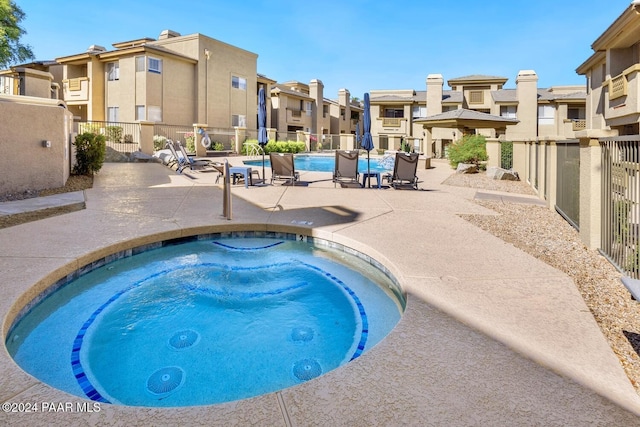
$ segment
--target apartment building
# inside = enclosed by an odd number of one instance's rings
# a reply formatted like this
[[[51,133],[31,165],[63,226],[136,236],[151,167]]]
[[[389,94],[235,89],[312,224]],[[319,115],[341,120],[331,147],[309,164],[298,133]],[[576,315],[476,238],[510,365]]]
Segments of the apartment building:
[[[537,87],[538,77],[534,70],[521,70],[516,79],[516,88],[510,89],[504,87],[508,79],[504,77],[483,75],[471,75],[448,80],[449,91],[444,89],[444,77],[439,74],[429,74],[426,80],[426,91],[412,90],[371,90],[372,133],[378,140],[378,146],[383,149],[399,149],[404,142],[413,149],[437,157],[444,157],[449,144],[466,134],[477,133],[491,138],[527,140],[550,137],[563,139],[574,138],[575,132],[584,128],[586,94],[583,86],[556,86],[545,89]]]
[[[640,135],[640,1],[633,1],[622,13],[591,45],[594,53],[576,69],[577,73],[586,76],[587,83],[586,114],[586,129],[590,131],[597,130],[610,130],[619,135]]]
[[[271,127],[276,130],[280,138],[287,136],[291,140],[296,132],[303,132],[328,138],[330,135],[351,134],[355,133],[357,123],[361,120],[363,109],[359,102],[351,97],[350,92],[346,89],[339,90],[337,99],[329,99],[324,97],[324,86],[321,80],[315,79],[308,84],[297,81],[289,81],[274,85],[271,91],[272,116]]]
[[[72,112],[82,120],[99,120],[117,122],[149,121],[180,125],[198,123],[206,124],[211,127],[228,128],[235,126],[253,128],[257,127],[257,55],[200,34],[182,35],[170,30],[164,30],[157,39],[145,38],[113,44],[113,51],[94,45],[85,52],[55,59],[63,67],[62,84],[63,98]]]

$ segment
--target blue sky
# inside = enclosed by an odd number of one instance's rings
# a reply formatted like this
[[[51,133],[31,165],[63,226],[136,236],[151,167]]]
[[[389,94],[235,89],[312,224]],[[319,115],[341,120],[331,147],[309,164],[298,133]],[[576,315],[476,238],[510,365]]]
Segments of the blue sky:
[[[16,0],[27,16],[21,25],[27,32],[22,41],[31,46],[38,61],[84,52],[92,43],[111,49],[113,43],[148,37],[157,38],[162,30],[170,29],[183,34],[200,33],[258,54],[258,72],[280,82],[295,80],[307,83],[313,79],[320,79],[325,84],[325,97],[336,99],[339,88],[347,88],[352,95],[361,99],[366,91],[378,89],[424,89],[427,74],[441,73],[446,80],[472,74],[496,75],[508,78],[507,87],[515,87],[515,77],[520,69],[534,69],[539,77],[538,87],[567,84],[585,84],[585,78],[576,74],[574,70],[592,54],[591,44],[630,5],[630,0],[583,0],[579,2],[560,0],[515,0],[453,1],[417,0],[390,2],[367,0],[328,0],[316,1],[285,0],[205,1],[73,0],[50,2],[39,0]]]

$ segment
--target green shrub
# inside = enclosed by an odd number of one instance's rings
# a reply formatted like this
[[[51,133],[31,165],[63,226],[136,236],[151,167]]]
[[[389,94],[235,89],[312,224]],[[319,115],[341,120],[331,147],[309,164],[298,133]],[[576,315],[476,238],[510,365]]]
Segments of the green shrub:
[[[449,162],[453,168],[457,168],[459,163],[467,163],[476,165],[480,170],[481,166],[480,163],[486,161],[488,158],[486,148],[486,140],[484,136],[478,135],[466,135],[461,139],[449,145],[448,152]]]
[[[74,144],[76,151],[76,164],[74,168],[74,173],[78,175],[92,175],[100,170],[104,162],[106,147],[105,138],[103,135],[87,132],[76,136]]]
[[[153,135],[153,140],[154,150],[157,151],[164,149],[166,145],[167,139],[165,136],[157,135]]]
[[[264,150],[265,154],[269,154],[271,152],[290,153],[294,153],[294,154],[306,151],[306,145],[304,142],[296,141],[270,141],[265,145]],[[253,150],[250,149],[254,146],[258,146],[258,142],[254,139],[245,141],[242,148],[242,154],[246,155]]]
[[[122,141],[123,130],[122,127],[118,126],[109,126],[105,127],[105,135],[107,140],[109,141],[118,143]]]
[[[185,147],[186,151],[190,153],[194,153],[196,151],[195,142],[195,138],[193,132],[188,132],[184,134],[185,140]]]

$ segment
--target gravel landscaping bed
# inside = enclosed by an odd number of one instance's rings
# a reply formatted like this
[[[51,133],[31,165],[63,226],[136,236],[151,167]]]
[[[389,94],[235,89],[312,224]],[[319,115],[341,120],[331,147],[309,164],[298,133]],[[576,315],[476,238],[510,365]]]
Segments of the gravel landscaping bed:
[[[624,369],[636,391],[640,391],[640,302],[633,300],[629,292],[620,281],[622,274],[597,251],[588,249],[581,241],[577,231],[572,227],[557,213],[547,208],[528,204],[507,203],[500,201],[485,201],[475,200],[478,204],[494,211],[499,215],[461,215],[464,219],[561,271],[571,277]],[[525,194],[536,194],[525,182],[515,181],[498,181],[487,178],[483,173],[466,175],[454,174],[444,181],[445,185],[462,186],[488,190]]]

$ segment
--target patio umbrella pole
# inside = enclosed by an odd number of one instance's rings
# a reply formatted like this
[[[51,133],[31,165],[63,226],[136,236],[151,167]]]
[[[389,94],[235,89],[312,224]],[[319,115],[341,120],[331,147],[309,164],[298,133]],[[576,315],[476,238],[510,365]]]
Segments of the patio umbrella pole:
[[[266,185],[265,166],[265,148],[269,140],[266,127],[267,118],[266,115],[266,96],[265,92],[264,87],[261,86],[258,93],[258,143],[262,150],[262,170],[263,172],[262,177],[263,181],[261,185]]]

